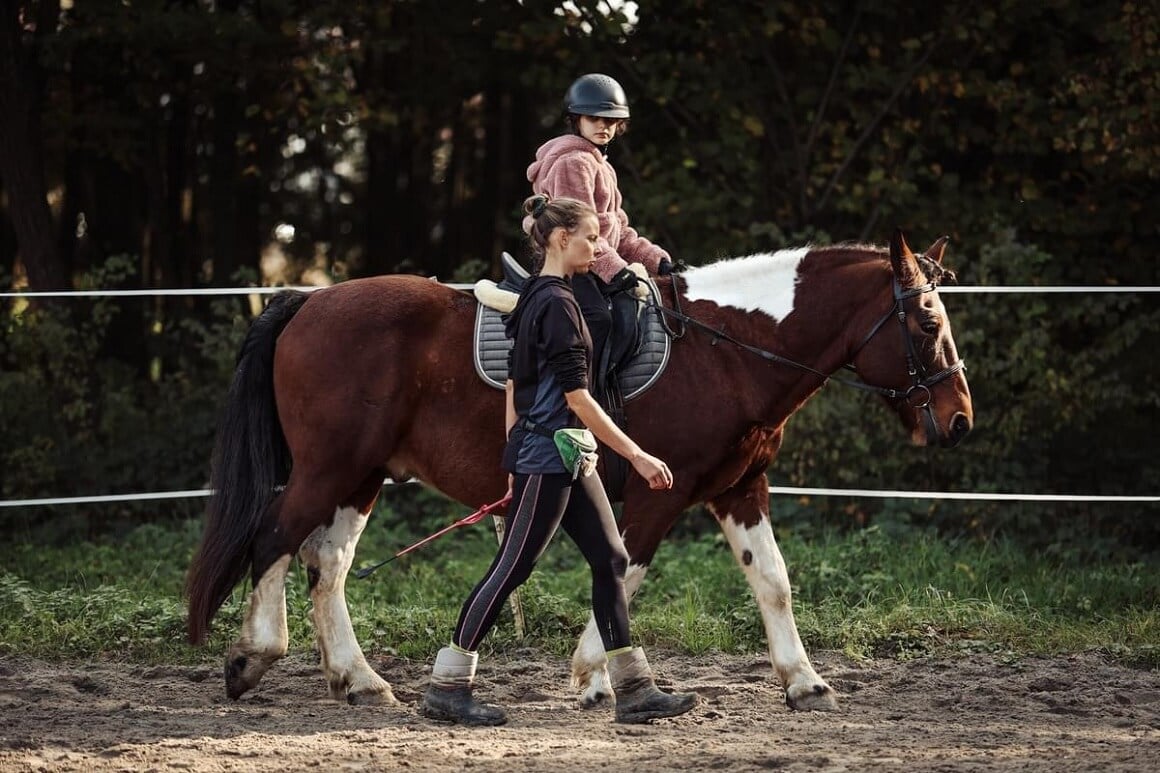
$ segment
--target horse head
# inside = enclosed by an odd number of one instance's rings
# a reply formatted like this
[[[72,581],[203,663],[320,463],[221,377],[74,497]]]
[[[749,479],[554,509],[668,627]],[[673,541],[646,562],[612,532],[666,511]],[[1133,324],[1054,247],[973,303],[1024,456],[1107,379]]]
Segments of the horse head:
[[[875,386],[900,417],[916,445],[937,445],[948,448],[957,445],[970,430],[973,423],[973,408],[963,361],[959,358],[947,312],[937,293],[939,284],[955,282],[955,274],[941,265],[948,237],[937,239],[922,255],[913,254],[900,229],[896,230],[890,244],[891,282],[893,306],[874,326],[856,349],[852,359],[853,367],[864,381]]]

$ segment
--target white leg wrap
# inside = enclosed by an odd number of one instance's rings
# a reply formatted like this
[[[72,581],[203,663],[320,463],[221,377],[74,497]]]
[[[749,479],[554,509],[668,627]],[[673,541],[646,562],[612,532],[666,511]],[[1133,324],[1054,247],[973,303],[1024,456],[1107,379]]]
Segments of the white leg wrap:
[[[603,644],[593,615],[590,615],[589,622],[579,641],[572,660],[572,685],[582,689],[581,703],[585,705],[593,705],[599,702],[603,696],[608,694],[610,687],[606,667],[606,656]],[[638,591],[648,571],[648,565],[630,564],[625,576],[625,589],[627,598],[630,603]]]
[[[636,647],[630,651],[611,657],[608,662],[608,671],[614,690],[628,682],[644,679],[653,680],[652,672],[642,647]]]
[[[450,647],[444,647],[439,650],[436,657],[432,672],[431,680],[433,685],[443,688],[471,687],[477,668],[478,658],[478,652],[467,653]]]

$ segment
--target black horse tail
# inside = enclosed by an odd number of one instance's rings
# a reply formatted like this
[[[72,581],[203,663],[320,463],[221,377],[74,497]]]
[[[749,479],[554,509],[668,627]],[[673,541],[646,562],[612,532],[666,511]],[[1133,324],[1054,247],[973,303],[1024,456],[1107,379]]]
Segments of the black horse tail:
[[[187,631],[190,644],[204,643],[211,620],[237,584],[242,581],[252,564],[252,547],[263,523],[264,514],[275,495],[277,486],[286,484],[292,460],[276,410],[273,379],[273,361],[277,337],[309,297],[305,292],[289,291],[275,295],[248,331],[237,359],[235,371],[218,429],[211,474],[212,493],[207,508],[204,536],[187,576],[186,590],[189,600]]]

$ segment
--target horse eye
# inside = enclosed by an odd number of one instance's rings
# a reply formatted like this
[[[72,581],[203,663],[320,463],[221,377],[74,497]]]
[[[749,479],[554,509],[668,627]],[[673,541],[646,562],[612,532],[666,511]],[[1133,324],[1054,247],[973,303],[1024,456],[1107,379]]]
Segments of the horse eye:
[[[929,335],[936,335],[939,329],[939,320],[933,316],[926,316],[920,322],[920,329],[925,333]]]

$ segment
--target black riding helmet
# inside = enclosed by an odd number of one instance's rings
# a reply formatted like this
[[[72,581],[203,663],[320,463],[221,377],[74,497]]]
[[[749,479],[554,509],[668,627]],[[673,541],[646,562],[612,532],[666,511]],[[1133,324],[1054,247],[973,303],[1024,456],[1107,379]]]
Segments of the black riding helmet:
[[[568,115],[583,115],[616,119],[628,119],[630,115],[628,102],[624,91],[618,82],[609,76],[598,73],[591,73],[582,76],[575,80],[568,89],[564,98],[564,112]]]

